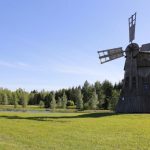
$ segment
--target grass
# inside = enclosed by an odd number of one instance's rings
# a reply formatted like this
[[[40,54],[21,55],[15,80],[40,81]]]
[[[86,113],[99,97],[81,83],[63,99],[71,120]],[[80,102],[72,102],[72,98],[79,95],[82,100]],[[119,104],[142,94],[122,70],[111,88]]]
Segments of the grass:
[[[29,105],[25,108],[21,108],[23,107],[21,105],[17,105],[17,108],[14,108],[14,105],[0,105],[0,110],[45,110],[45,108],[40,108],[39,106],[35,105]]]
[[[150,150],[150,114],[117,114],[110,112],[88,113],[42,113],[4,112],[0,112],[0,150],[37,150],[100,150]]]
[[[24,109],[21,105],[17,105],[17,108],[14,108],[14,105],[0,105],[0,111],[10,111],[15,112],[13,111],[20,112],[40,112],[38,113],[42,112],[46,112],[44,111],[50,112],[65,113],[71,113],[82,112],[86,113],[101,112],[111,112],[108,110],[84,110],[80,111],[82,110],[77,110],[75,106],[70,106],[65,109],[59,108],[58,108],[54,110],[47,108],[42,108],[37,105],[27,105],[26,109],[25,107]]]

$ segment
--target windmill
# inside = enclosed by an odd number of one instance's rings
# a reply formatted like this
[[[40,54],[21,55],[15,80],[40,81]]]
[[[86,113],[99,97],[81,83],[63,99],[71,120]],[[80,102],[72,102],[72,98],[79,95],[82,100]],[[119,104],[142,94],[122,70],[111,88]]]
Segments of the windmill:
[[[122,47],[121,47],[110,49],[99,51],[98,50],[99,57],[101,64],[108,62],[121,57],[125,56],[124,74],[123,85],[122,89],[118,103],[116,107],[116,112],[125,113],[149,113],[150,111],[150,43],[146,44],[143,44],[140,48],[137,43],[132,43],[135,38],[136,15],[136,13],[135,12],[128,20],[129,24],[129,44],[124,51]]]

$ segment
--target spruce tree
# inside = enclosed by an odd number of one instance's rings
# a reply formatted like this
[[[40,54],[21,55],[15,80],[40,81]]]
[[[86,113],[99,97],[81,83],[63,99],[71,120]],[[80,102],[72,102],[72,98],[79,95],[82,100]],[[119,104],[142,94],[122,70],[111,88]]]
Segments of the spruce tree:
[[[96,109],[97,107],[98,101],[98,97],[95,90],[93,91],[95,92],[93,92],[91,97],[89,101],[89,108],[92,109]]]
[[[56,107],[56,105],[55,94],[53,92],[52,97],[52,99],[50,105],[51,109],[53,109],[53,111]]]
[[[45,96],[45,108],[50,108],[50,106],[52,99],[52,95],[53,94],[49,93]]]
[[[66,109],[67,99],[65,92],[63,93],[62,102],[62,108],[65,109]]]
[[[119,100],[120,92],[116,90],[113,90],[112,95],[112,97],[110,101],[110,106],[108,107],[112,110],[115,110],[118,100]]]
[[[113,86],[111,82],[107,80],[105,80],[102,84],[102,89],[104,93],[106,98],[110,99],[112,96],[112,94]]]
[[[84,103],[88,102],[89,98],[89,89],[90,85],[88,81],[86,80],[82,88],[83,97],[83,101]]]
[[[76,97],[77,97],[77,101],[76,108],[81,110],[82,108],[83,110],[83,96],[80,89],[78,89]]]

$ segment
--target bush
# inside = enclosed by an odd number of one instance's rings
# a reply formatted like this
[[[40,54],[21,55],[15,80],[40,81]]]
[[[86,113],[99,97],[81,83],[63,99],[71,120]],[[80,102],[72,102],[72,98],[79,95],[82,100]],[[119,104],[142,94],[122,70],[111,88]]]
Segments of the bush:
[[[74,106],[74,101],[70,100],[68,101],[67,102],[67,106]]]
[[[88,103],[84,103],[84,110],[88,110],[89,108],[89,103],[87,102]]]
[[[67,109],[76,109],[76,108],[75,104],[74,106],[67,106]]]

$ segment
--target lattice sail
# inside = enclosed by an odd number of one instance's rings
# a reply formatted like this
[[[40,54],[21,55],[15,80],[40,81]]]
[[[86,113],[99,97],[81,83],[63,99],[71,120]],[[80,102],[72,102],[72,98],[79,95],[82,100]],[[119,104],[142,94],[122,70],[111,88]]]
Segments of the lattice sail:
[[[123,52],[125,52],[121,49],[123,48],[121,47],[117,48],[111,49],[106,50],[98,51],[100,62],[101,60],[101,64],[102,64],[109,61],[119,58],[123,56]]]
[[[150,53],[150,43],[146,43],[148,44],[143,44],[140,49],[140,51],[149,51]]]
[[[135,33],[136,19],[136,13],[134,14],[128,19],[129,23],[129,42],[131,42],[132,44],[132,42],[135,38]]]

